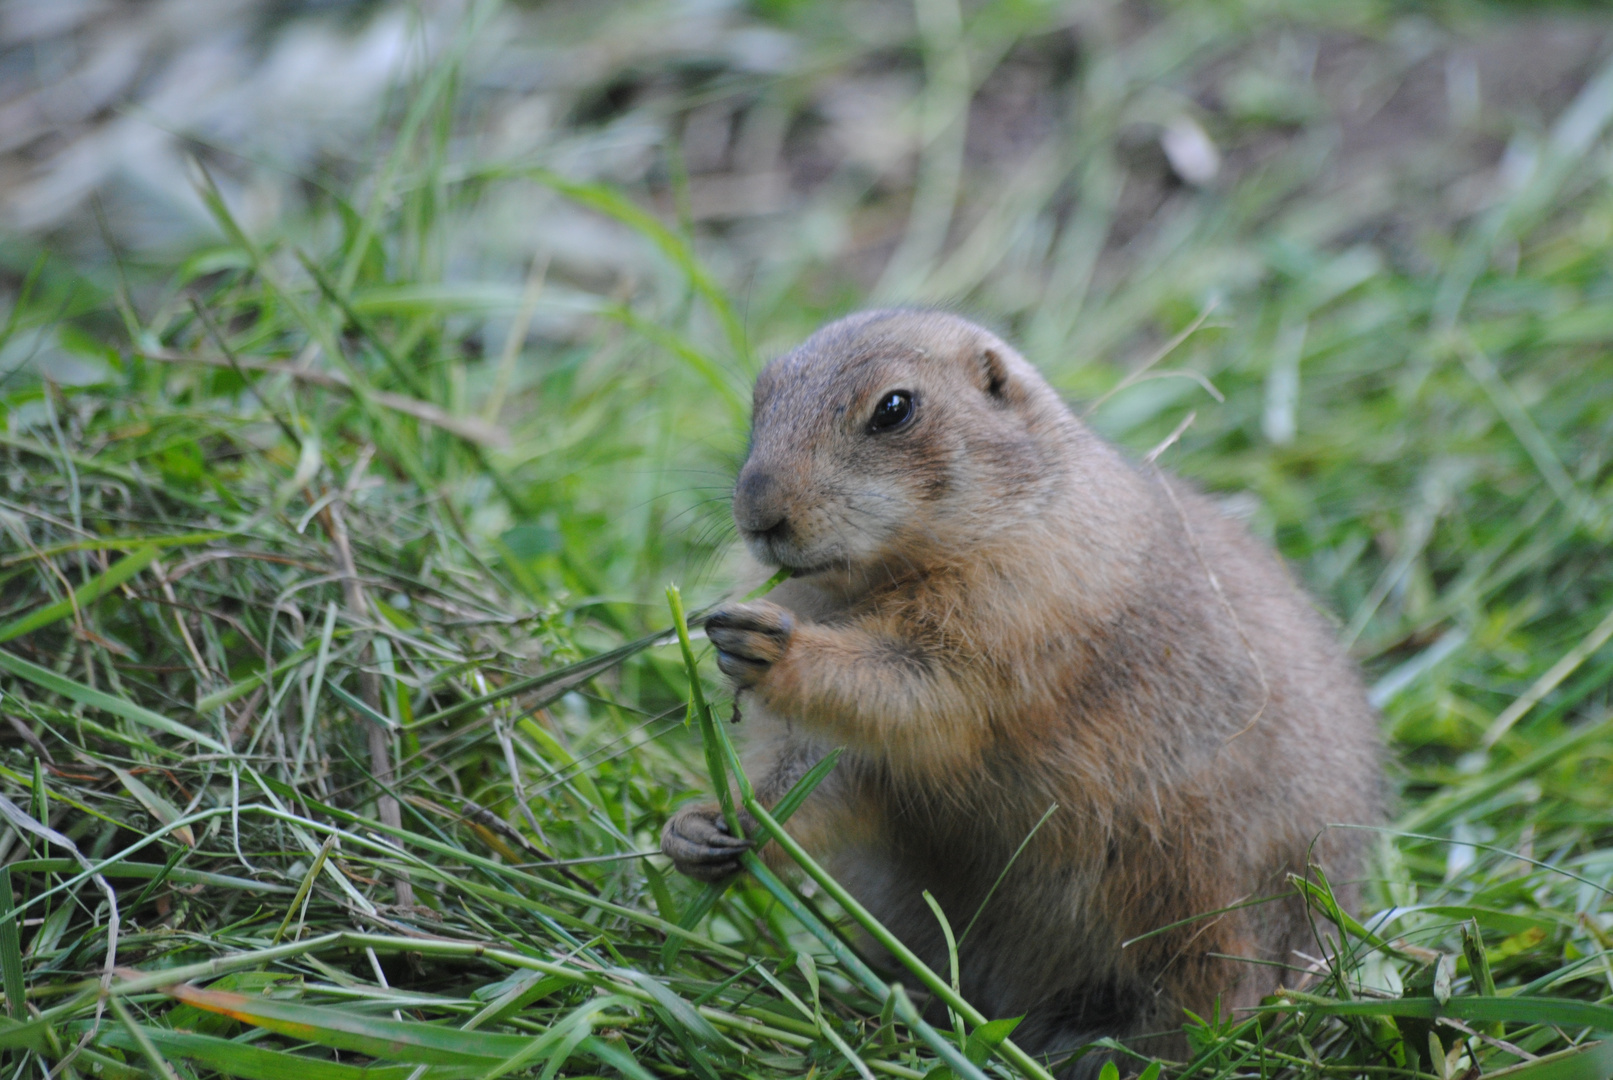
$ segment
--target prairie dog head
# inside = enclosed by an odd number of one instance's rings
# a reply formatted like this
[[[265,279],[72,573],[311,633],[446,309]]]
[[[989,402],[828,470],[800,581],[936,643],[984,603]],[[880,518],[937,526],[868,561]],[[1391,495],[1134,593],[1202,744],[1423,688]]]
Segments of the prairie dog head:
[[[733,517],[754,557],[766,564],[790,568],[798,575],[860,575],[883,569],[895,574],[965,555],[996,531],[1034,517],[1059,473],[1072,417],[1035,369],[997,336],[961,318],[938,311],[885,310],[856,314],[823,327],[798,348],[766,365],[755,386],[751,446],[734,492]]]

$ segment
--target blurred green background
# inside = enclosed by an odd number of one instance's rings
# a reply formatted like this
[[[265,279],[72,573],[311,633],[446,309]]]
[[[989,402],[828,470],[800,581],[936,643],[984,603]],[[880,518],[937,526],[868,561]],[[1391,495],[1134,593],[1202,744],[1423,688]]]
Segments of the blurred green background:
[[[854,1070],[809,1008],[805,1022],[753,968],[813,999],[820,985],[794,957],[811,942],[753,885],[707,899],[645,857],[669,809],[705,782],[675,650],[639,639],[669,625],[663,589],[677,581],[696,607],[726,594],[727,485],[743,452],[751,376],[826,319],[874,302],[943,305],[999,328],[1105,434],[1140,456],[1181,428],[1161,462],[1213,492],[1288,558],[1368,672],[1400,801],[1367,892],[1372,918],[1318,992],[1379,1002],[1499,993],[1591,1003],[1613,990],[1613,646],[1613,16],[1599,4],[1072,0],[720,0],[536,3],[11,0],[0,4],[0,471],[1,789],[93,860],[139,848],[143,878],[119,881],[121,932],[71,874],[67,850],[14,821],[1,846],[28,909],[11,964],[47,1003],[101,964],[110,941],[136,967],[258,955],[298,927],[435,933],[630,969],[708,1009],[757,997],[797,1040],[738,1052],[639,985],[606,1021],[581,1012],[582,988],[522,990],[490,1023],[579,1039],[507,1068],[632,1071],[609,1047],[666,1076]],[[1182,1075],[1463,1075],[1469,1067],[1597,1070],[1586,1056],[1532,1061],[1586,1043],[1602,1014],[1521,1012],[1436,1029],[1384,1009],[1353,1020],[1205,1021]],[[11,1052],[55,1069],[80,1035],[101,1068],[156,1075],[165,1067],[257,1076],[350,1052],[440,1071],[454,1063],[230,1025],[206,1034],[281,1057],[172,1041],[199,1017],[134,993],[128,1022],[85,1037],[92,1006],[72,998]],[[386,966],[349,940],[271,966],[286,1001],[385,1003],[379,1016],[457,1026],[507,989],[446,958]],[[887,1048],[878,1004],[824,975],[839,1036],[888,1075],[921,1075],[934,1061],[907,1037]],[[660,921],[684,924],[735,954],[670,950]],[[594,859],[556,876],[548,856]]]

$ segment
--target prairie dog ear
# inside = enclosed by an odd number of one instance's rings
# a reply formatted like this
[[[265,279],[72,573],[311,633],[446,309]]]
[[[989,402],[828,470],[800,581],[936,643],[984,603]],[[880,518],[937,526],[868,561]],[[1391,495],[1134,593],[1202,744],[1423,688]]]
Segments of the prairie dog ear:
[[[981,352],[979,357],[984,388],[989,397],[999,401],[1007,401],[1016,396],[1013,391],[1009,366],[1006,358],[997,346],[986,346]]]

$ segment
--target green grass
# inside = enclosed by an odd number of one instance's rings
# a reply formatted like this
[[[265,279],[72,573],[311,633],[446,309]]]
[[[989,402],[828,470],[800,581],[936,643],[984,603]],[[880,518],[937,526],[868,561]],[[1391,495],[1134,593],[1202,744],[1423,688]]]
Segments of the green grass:
[[[1334,615],[1382,702],[1399,800],[1357,922],[1315,901],[1348,931],[1316,981],[1257,1016],[1203,1017],[1167,1077],[1594,1077],[1613,1071],[1596,1033],[1613,1031],[1613,99],[1611,67],[1591,68],[1589,89],[1512,113],[1497,103],[1398,158],[1351,150],[1351,123],[1306,50],[1359,57],[1365,98],[1414,85],[1422,42],[1506,34],[1502,9],[1460,4],[1402,16],[1390,4],[1167,4],[1146,20],[1086,18],[1075,51],[1055,9],[1001,0],[954,20],[942,0],[923,0],[916,29],[894,8],[770,2],[737,19],[795,42],[790,70],[604,68],[573,96],[547,155],[481,158],[453,59],[489,47],[476,31],[398,99],[382,158],[357,175],[319,177],[307,209],[249,234],[209,179],[198,181],[216,235],[191,250],[70,260],[17,236],[1,249],[13,297],[0,345],[0,791],[10,892],[0,878],[0,1042],[14,1075],[412,1080],[504,1075],[921,1076],[938,1067],[1033,1076],[993,1024],[936,1033],[841,944],[855,917],[825,881],[808,896],[760,871],[719,892],[675,877],[652,851],[669,810],[727,767],[699,739],[722,728],[691,697],[664,590],[678,580],[695,607],[724,595],[725,481],[743,448],[747,381],[759,362],[850,305],[893,298],[954,305],[1000,325],[1104,433],[1142,454],[1188,424],[1161,459],[1245,511]],[[827,91],[892,70],[903,74],[888,130],[924,134],[910,172],[849,155],[785,213],[735,220],[696,215],[707,176],[682,166],[695,110],[732,107],[737,131],[783,131],[762,171],[810,159]],[[509,206],[629,241],[626,270],[603,276],[563,250],[528,274],[467,258]],[[1170,184],[1148,133],[1178,115],[1196,117],[1226,153],[1227,172],[1203,192]],[[666,31],[678,15],[654,5],[532,16],[569,46]],[[558,168],[649,117],[669,130],[648,173],[611,182]],[[1020,158],[989,142],[1003,124],[983,110],[1013,77],[1062,105]],[[1490,173],[1481,148],[1508,141],[1529,162],[1453,210],[1456,180]],[[693,685],[720,710],[723,687],[708,665]]]

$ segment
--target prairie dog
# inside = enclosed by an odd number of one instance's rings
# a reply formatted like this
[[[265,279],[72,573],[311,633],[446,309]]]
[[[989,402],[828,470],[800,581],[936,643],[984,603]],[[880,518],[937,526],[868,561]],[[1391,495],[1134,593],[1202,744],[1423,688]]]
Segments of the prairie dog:
[[[887,309],[842,318],[767,366],[755,384],[752,444],[734,489],[733,519],[758,562],[795,572],[765,600],[722,606],[705,625],[747,720],[746,768],[764,802],[775,800],[832,747],[846,747],[838,765],[786,827],[891,929],[940,972],[948,961],[941,927],[921,896],[929,889],[958,934],[963,994],[989,1016],[1026,1016],[1013,1038],[1029,1050],[1056,1053],[1100,1036],[1135,1037],[1157,1053],[1178,1049],[1185,1008],[1201,1016],[1255,1004],[1319,946],[1288,877],[1318,861],[1346,899],[1360,870],[1361,831],[1326,827],[1377,821],[1382,790],[1376,718],[1353,667],[1276,556],[1185,485],[1131,462],[1082,424],[1029,363],[994,334],[948,313]],[[735,872],[737,847],[713,805],[685,807],[666,824],[661,846],[681,872],[710,881]],[[1244,900],[1277,899],[1156,931]],[[1054,804],[1057,808],[1010,867],[1010,857]]]

